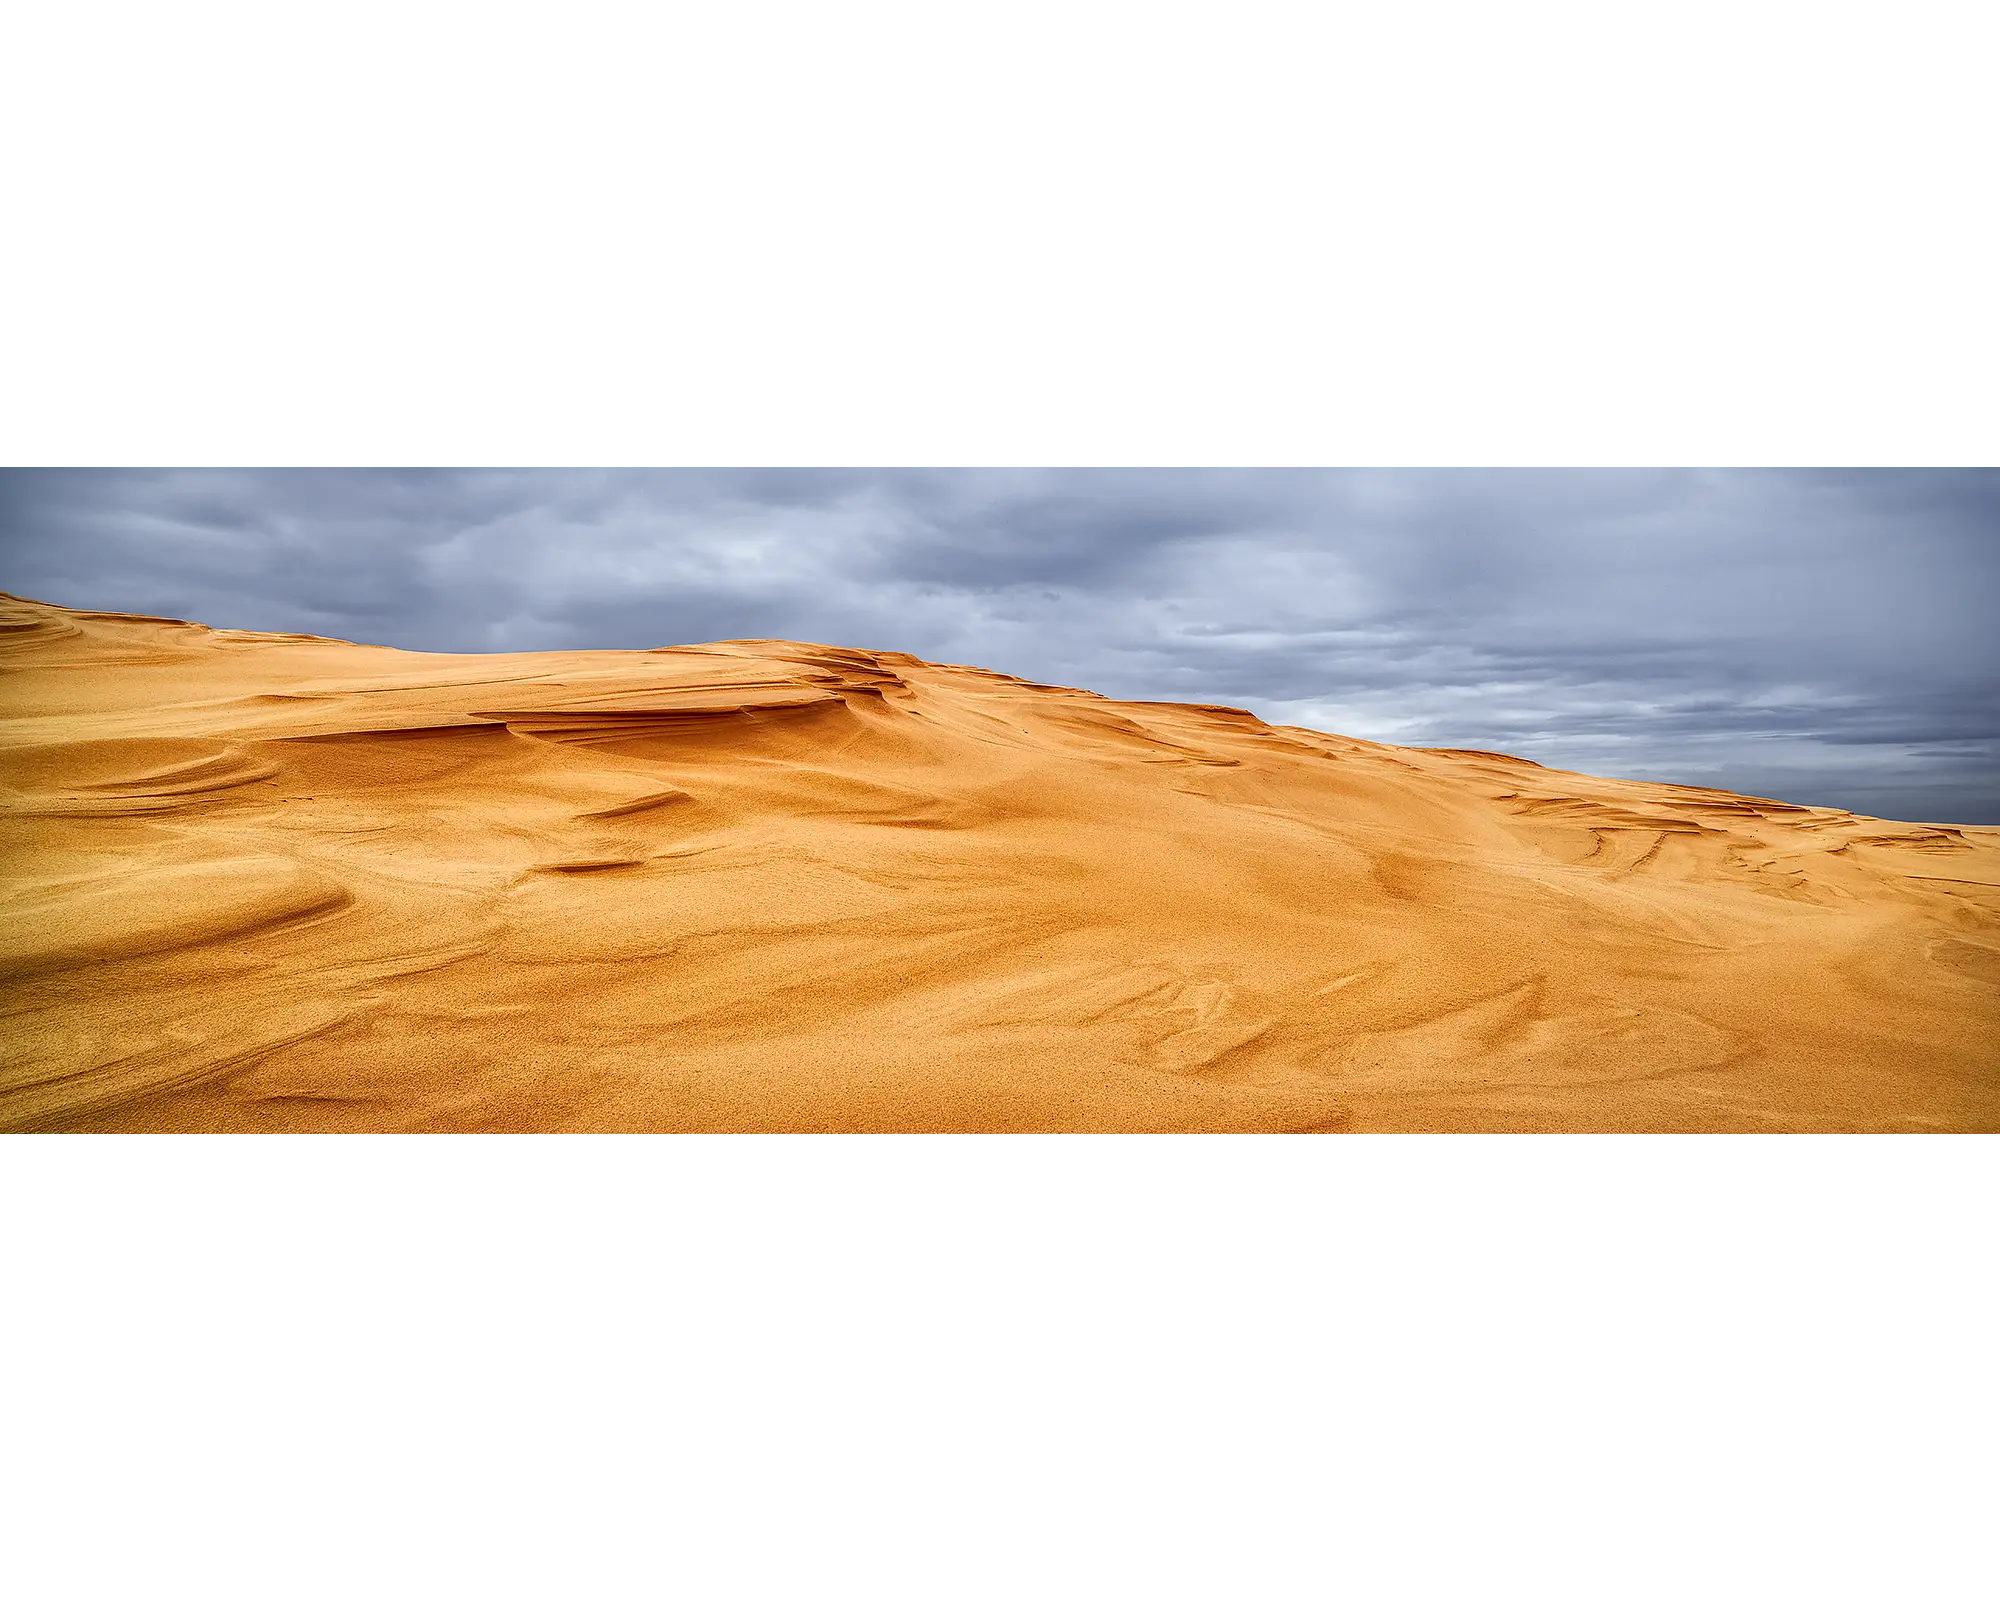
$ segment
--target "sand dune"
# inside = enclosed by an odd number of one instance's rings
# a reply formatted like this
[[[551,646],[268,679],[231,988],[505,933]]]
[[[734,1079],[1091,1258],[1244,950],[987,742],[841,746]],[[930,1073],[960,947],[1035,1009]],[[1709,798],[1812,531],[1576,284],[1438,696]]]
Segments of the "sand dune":
[[[909,656],[767,640],[631,651],[442,657],[6,599],[0,607],[0,1127],[57,1130],[2000,1130],[2000,829],[1907,825],[1713,791],[1589,778],[1477,751],[1398,749],[1264,722],[1230,707],[1122,702]]]

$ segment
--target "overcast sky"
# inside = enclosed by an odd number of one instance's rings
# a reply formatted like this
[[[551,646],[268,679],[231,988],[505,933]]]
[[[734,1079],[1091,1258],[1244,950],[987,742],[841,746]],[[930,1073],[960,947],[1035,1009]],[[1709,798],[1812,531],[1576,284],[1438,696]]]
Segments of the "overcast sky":
[[[2000,471],[298,471],[0,471],[0,589],[66,605],[170,614],[220,626],[319,633],[434,652],[626,647],[767,635],[912,652],[1131,698],[1229,702],[1268,718],[1399,743],[1489,748],[1597,773],[1699,783],[1914,820],[2000,823]]]

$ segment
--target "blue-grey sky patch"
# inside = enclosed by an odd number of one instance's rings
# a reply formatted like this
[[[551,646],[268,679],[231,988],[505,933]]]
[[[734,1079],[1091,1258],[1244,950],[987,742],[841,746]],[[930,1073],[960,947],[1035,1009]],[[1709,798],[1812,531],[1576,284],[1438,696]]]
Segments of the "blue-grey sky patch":
[[[766,635],[908,651],[1127,697],[1234,702],[1266,717],[1401,743],[1492,748],[1598,773],[1723,786],[1914,820],[2000,822],[2000,471],[783,471],[9,471],[0,474],[0,587],[39,599],[441,651],[623,647]]]

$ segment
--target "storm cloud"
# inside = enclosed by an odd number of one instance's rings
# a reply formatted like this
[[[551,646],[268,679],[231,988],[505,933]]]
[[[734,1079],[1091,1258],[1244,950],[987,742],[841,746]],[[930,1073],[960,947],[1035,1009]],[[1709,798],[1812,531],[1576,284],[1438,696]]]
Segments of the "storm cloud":
[[[10,471],[0,473],[0,588],[42,600],[446,652],[613,647],[775,636],[913,652],[1130,698],[1230,702],[1267,718],[1399,743],[1486,748],[1607,775],[1707,784],[1912,820],[2000,824],[2000,471]]]

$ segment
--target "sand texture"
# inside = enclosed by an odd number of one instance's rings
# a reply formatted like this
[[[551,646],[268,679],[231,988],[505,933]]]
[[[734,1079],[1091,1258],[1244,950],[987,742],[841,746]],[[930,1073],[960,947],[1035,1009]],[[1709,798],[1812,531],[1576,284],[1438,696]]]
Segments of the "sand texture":
[[[1695,788],[1594,779],[1480,752],[1399,749],[1264,722],[1229,707],[1123,702],[903,655],[765,640],[646,650],[445,657],[7,600],[0,615],[0,1127],[17,1130],[2000,1130],[2000,829],[1902,824]]]

